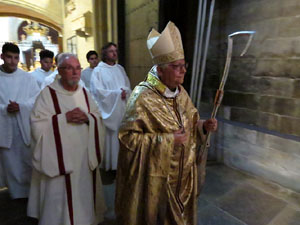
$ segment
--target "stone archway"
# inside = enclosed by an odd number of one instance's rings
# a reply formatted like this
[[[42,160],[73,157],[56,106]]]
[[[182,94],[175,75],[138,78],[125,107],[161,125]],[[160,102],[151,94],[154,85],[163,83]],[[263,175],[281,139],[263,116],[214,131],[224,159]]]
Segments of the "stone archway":
[[[42,23],[51,27],[56,30],[61,34],[62,33],[63,21],[62,23],[63,14],[60,3],[57,7],[57,11],[54,13],[50,11],[49,12],[47,8],[40,7],[36,5],[25,4],[25,1],[22,1],[10,3],[3,3],[6,2],[10,2],[8,1],[0,1],[0,16],[8,16],[19,17],[36,21]],[[60,2],[59,0],[56,1]]]
[[[63,42],[62,38],[63,28],[63,16],[62,5],[61,0],[52,0],[50,5],[50,1],[46,0],[42,0],[37,3],[28,2],[25,0],[21,0],[12,2],[8,0],[0,0],[0,17],[15,17],[20,18],[27,19],[38,22],[54,29],[59,34],[57,43],[59,47],[59,51],[62,52],[63,50]]]

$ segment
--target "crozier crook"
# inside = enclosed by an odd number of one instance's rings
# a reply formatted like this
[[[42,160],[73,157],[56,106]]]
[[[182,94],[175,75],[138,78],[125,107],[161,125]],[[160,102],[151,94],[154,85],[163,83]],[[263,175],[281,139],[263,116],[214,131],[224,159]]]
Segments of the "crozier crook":
[[[228,44],[226,61],[224,70],[221,82],[218,90],[217,90],[214,102],[214,107],[211,116],[211,118],[215,118],[219,107],[222,101],[224,92],[224,87],[226,83],[229,71],[232,56],[233,38],[239,36],[247,36],[249,37],[246,45],[240,56],[244,56],[246,53],[253,39],[253,37],[255,33],[255,31],[239,31],[228,35]],[[209,145],[211,132],[208,132],[206,136],[205,144],[201,146],[200,152],[198,156],[198,162],[200,162],[201,158],[201,156],[206,152]]]

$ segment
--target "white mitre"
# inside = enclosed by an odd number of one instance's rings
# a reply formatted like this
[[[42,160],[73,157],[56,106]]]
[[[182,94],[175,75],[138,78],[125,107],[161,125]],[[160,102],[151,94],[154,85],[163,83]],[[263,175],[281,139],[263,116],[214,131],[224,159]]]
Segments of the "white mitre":
[[[180,32],[173,22],[170,21],[165,28],[161,34],[154,29],[152,29],[148,36],[147,41],[147,46],[151,56],[154,64],[163,64],[171,62],[182,59],[184,59],[184,52]]]

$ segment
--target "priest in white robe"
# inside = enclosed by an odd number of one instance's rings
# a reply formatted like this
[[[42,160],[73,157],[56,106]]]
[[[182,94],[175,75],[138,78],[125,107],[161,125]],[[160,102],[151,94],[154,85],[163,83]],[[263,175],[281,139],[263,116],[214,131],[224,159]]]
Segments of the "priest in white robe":
[[[41,85],[41,90],[43,89],[54,81],[56,76],[58,75],[57,65],[58,63],[58,59],[61,53],[58,53],[55,57],[55,65],[56,67],[54,71],[49,75],[45,78]]]
[[[103,47],[101,52],[102,56],[102,60],[94,70],[91,79],[90,90],[97,102],[106,128],[106,145],[105,150],[102,151],[103,160],[100,167],[106,170],[116,170],[117,168],[118,155],[119,151],[118,130],[125,112],[126,103],[131,93],[130,82],[123,67],[116,62],[118,58],[117,47],[114,43],[109,43]]]
[[[85,68],[82,72],[81,74],[81,78],[85,85],[87,89],[90,89],[90,86],[91,76],[94,69],[98,64],[99,63],[98,54],[96,51],[92,50],[86,54],[86,58],[89,64],[89,67]]]
[[[39,92],[39,88],[35,79],[26,72],[17,68],[19,60],[19,50],[18,46],[12,43],[5,43],[2,48],[1,59],[5,62],[0,67],[0,171],[0,187],[7,186],[12,199],[21,198],[27,198],[29,191],[31,172],[31,151],[29,147],[30,143],[30,115],[35,99]]]
[[[43,89],[38,97],[32,112],[31,118],[33,147],[33,171],[27,212],[28,216],[38,218],[39,220],[39,225],[86,225],[99,224],[103,219],[103,215],[105,208],[102,190],[102,184],[98,167],[102,158],[100,149],[104,149],[104,144],[105,128],[102,124],[101,116],[96,105],[88,91],[78,84],[80,79],[81,69],[79,61],[75,55],[68,53],[64,53],[59,57],[58,64],[58,71],[61,76],[48,86]]]
[[[41,51],[40,51],[39,55],[40,57],[40,61],[41,67],[38,68],[32,72],[31,73],[31,74],[37,81],[39,85],[39,87],[41,87],[46,77],[47,77],[54,72],[50,69],[53,67],[53,60],[54,54],[53,52],[46,49]]]

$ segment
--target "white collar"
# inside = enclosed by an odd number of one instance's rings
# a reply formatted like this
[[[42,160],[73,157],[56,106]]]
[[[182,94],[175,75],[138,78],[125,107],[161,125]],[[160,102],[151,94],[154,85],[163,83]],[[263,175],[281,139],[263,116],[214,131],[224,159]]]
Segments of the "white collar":
[[[169,98],[173,98],[177,96],[179,92],[179,88],[177,86],[176,89],[173,93],[173,91],[171,91],[167,86],[166,89],[164,93],[162,94],[166,97]]]
[[[177,86],[175,91],[171,91],[166,85],[165,93],[164,91],[163,95],[168,98],[173,98],[177,96],[179,92],[179,88]],[[151,68],[150,72],[151,74],[160,80],[160,79],[157,73],[157,65],[155,65]]]

